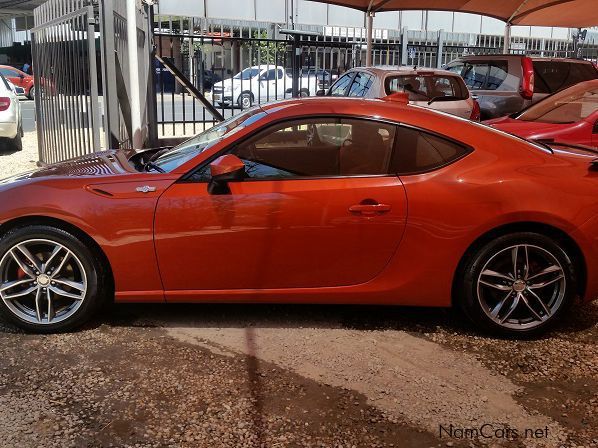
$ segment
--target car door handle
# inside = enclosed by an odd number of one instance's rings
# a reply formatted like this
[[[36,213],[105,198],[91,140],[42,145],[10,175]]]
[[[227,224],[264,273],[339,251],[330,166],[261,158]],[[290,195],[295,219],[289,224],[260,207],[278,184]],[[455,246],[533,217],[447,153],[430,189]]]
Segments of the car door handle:
[[[377,203],[373,204],[367,203],[361,203],[359,204],[353,205],[348,208],[351,213],[360,214],[366,216],[372,216],[388,212],[392,209],[390,205]]]

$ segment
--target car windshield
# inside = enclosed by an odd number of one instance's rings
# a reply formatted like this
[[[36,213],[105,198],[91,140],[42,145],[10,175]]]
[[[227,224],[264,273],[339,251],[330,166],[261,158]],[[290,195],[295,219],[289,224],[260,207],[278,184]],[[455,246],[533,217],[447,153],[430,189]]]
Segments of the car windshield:
[[[405,75],[395,76],[388,76],[385,80],[385,90],[387,95],[398,92],[404,92],[408,94],[410,101],[427,101],[436,98],[449,97],[453,100],[464,100],[470,95],[458,76],[438,75]]]
[[[241,114],[232,117],[171,149],[153,161],[153,164],[166,172],[172,171],[222,140],[237,132],[266,115],[259,107],[254,107]]]
[[[582,120],[598,110],[598,88],[595,83],[591,87],[579,85],[569,88],[548,97],[525,110],[514,118],[524,121],[533,121],[557,124],[574,123]]]
[[[238,79],[247,80],[251,79],[259,75],[261,69],[257,68],[250,68],[252,67],[245,69],[241,72],[234,76],[234,79]]]

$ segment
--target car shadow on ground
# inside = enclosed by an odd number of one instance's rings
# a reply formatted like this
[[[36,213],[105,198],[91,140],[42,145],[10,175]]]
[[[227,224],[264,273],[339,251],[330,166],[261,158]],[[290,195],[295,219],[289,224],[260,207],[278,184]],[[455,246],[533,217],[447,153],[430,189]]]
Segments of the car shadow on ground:
[[[416,335],[429,335],[440,331],[472,336],[493,336],[479,332],[457,308],[403,307],[397,306],[340,305],[250,304],[113,304],[106,307],[102,312],[90,325],[130,326],[228,328],[303,328],[350,329],[367,331],[384,330],[404,331]],[[543,337],[549,337],[556,332],[564,335],[582,332],[598,324],[598,307],[587,304],[573,307],[568,316],[550,333]]]

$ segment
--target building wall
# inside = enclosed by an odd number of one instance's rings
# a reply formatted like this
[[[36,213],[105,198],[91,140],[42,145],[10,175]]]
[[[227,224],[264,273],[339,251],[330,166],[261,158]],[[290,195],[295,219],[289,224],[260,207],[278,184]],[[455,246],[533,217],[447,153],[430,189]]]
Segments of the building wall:
[[[250,20],[281,23],[290,26],[292,17],[296,24],[364,27],[364,13],[353,9],[303,0],[256,0],[250,1],[228,0],[208,0],[183,2],[179,0],[159,0],[159,10],[161,14],[216,18],[234,20]],[[504,31],[504,23],[496,19],[472,14],[437,11],[403,11],[399,12],[385,12],[377,14],[374,19],[374,28],[397,30],[406,27],[413,30],[435,31],[440,30],[461,33],[476,33],[502,35]],[[568,39],[571,31],[565,28],[514,26],[511,35],[519,37],[530,37]]]

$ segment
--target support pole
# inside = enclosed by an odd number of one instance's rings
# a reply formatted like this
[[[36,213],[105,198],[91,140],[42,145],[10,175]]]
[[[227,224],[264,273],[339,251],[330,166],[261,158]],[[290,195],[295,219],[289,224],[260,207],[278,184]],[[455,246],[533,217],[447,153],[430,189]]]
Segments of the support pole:
[[[366,66],[371,68],[372,64],[372,52],[373,30],[373,24],[374,12],[368,11],[366,14],[367,42],[366,57]]]
[[[128,53],[129,71],[129,92],[131,111],[131,144],[132,148],[143,148],[143,140],[141,126],[140,93],[139,87],[140,85],[139,71],[138,52],[137,25],[137,0],[126,0]]]
[[[511,31],[511,24],[512,23],[508,22],[505,25],[504,32],[503,53],[505,54],[509,54],[510,52]]]

